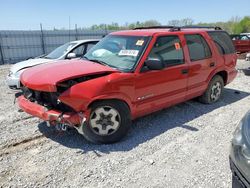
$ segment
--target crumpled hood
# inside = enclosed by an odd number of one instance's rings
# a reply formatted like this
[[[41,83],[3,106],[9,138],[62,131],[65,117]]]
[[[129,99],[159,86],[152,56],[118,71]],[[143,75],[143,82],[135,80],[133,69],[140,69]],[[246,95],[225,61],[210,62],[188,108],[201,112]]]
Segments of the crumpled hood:
[[[24,61],[22,61],[13,65],[10,69],[10,71],[14,74],[19,71],[26,68],[34,66],[41,64],[43,64],[49,62],[54,61],[53,59],[37,58],[33,59],[29,59]]]
[[[40,91],[55,92],[56,90],[56,84],[63,81],[70,79],[79,77],[83,76],[99,74],[106,73],[118,72],[118,71],[114,69],[107,66],[101,65],[100,64],[85,60],[67,60],[65,61],[60,61],[60,63],[51,63],[34,67],[24,71],[21,76],[21,81],[23,85],[31,89]]]

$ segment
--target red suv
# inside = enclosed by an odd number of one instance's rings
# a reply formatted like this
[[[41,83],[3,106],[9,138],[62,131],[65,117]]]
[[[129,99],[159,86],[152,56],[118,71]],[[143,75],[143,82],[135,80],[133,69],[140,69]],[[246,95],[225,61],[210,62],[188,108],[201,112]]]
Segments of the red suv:
[[[97,143],[111,143],[120,140],[127,132],[131,125],[131,120],[199,96],[200,101],[208,104],[216,102],[221,96],[223,87],[234,79],[237,73],[235,67],[237,58],[234,47],[229,35],[219,28],[202,28],[196,27],[184,28],[163,26],[159,27],[139,28],[132,30],[114,32],[108,35],[95,46],[81,59],[43,65],[35,67],[23,72],[21,79],[23,95],[18,98],[19,108],[32,115],[40,118],[63,129],[68,126],[76,128],[87,140]]]

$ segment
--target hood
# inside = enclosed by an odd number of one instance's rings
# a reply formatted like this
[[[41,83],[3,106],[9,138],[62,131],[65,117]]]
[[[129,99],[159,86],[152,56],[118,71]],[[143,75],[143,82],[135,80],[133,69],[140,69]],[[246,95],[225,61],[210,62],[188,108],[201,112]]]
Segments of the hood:
[[[63,81],[70,79],[79,77],[83,76],[99,74],[106,73],[118,72],[118,71],[114,69],[107,66],[101,65],[100,64],[85,60],[68,60],[66,61],[62,61],[59,63],[53,63],[37,66],[24,71],[21,76],[21,81],[23,85],[31,89],[40,91],[55,92],[56,90],[56,84]]]
[[[53,59],[37,58],[33,59],[30,59],[23,61],[20,62],[15,64],[11,67],[10,71],[14,74],[22,69],[23,69],[34,66],[41,64],[43,64],[49,62],[54,61]]]

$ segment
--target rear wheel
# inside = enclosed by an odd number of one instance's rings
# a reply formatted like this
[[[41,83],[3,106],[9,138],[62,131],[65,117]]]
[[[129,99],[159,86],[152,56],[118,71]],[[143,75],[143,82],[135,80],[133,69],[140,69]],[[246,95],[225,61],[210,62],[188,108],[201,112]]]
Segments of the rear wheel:
[[[98,143],[102,143],[106,144],[116,142],[118,141],[125,136],[129,129],[131,125],[131,123],[130,112],[128,106],[124,103],[120,101],[113,101],[110,100],[106,101],[101,101],[97,103],[96,103],[91,107],[91,111],[88,123],[83,128],[84,137],[91,142]]]
[[[210,104],[218,101],[220,98],[222,94],[224,86],[224,82],[221,76],[217,75],[213,77],[213,78],[210,82],[207,89],[204,94],[200,97],[199,96],[199,101],[206,104]]]

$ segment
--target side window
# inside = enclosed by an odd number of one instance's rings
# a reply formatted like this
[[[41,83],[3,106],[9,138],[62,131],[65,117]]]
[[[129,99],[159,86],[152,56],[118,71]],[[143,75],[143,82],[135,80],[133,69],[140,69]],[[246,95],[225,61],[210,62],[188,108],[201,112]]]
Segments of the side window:
[[[72,53],[75,53],[76,55],[76,57],[82,57],[85,50],[86,44],[83,44],[79,46],[72,51]]]
[[[96,44],[92,43],[88,43],[87,46],[86,52],[87,52]]]
[[[230,37],[226,32],[222,31],[212,31],[208,32],[208,33],[215,43],[217,47],[219,52],[221,53],[219,54],[230,54],[235,53],[235,49],[232,41]],[[235,39],[238,40],[239,38],[239,36],[235,36]]]
[[[184,63],[183,52],[180,40],[179,40],[178,36],[165,36],[163,37],[159,37],[153,47],[148,57],[149,58],[155,58],[159,59],[164,62],[164,63],[166,67],[171,66],[172,66]]]
[[[207,43],[203,37],[201,35],[197,34],[192,34],[188,35],[185,35],[186,40],[189,51],[189,53],[191,61],[195,61],[210,58],[211,56],[211,51]]]

